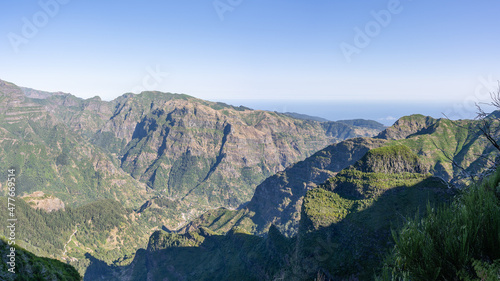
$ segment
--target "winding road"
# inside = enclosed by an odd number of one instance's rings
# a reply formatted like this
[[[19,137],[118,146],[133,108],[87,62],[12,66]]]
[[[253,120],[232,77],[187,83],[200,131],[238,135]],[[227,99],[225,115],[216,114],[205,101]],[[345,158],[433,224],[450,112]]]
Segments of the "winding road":
[[[67,246],[71,241],[73,237],[77,232],[77,229],[78,225],[75,225],[75,231],[71,234],[69,239],[67,243],[64,245],[64,249],[63,256],[65,256],[67,251],[66,246],[67,248]]]

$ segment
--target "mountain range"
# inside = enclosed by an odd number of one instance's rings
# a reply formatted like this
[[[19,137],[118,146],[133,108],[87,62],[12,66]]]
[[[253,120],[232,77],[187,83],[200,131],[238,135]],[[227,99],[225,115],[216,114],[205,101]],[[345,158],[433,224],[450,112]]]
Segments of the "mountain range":
[[[208,210],[221,207],[236,209],[252,197],[255,187],[267,177],[304,158],[329,144],[351,137],[376,135],[381,129],[370,124],[365,126],[359,121],[352,124],[337,122],[320,122],[294,118],[280,113],[254,110],[201,100],[185,95],[155,92],[145,92],[138,95],[126,94],[108,102],[96,97],[85,100],[61,92],[51,93],[22,87],[0,80],[0,167],[5,170],[11,167],[17,167],[18,193],[29,205],[55,213],[96,206],[95,202],[119,202],[124,207],[118,209],[127,219],[126,227],[131,234],[115,229],[116,235],[130,246],[128,254],[132,254],[131,250],[146,244],[150,233],[157,228],[175,229]],[[84,243],[67,246],[69,255],[74,251],[75,259],[86,259],[84,255],[88,250],[108,262],[115,262],[125,249],[104,239],[101,243],[89,246]],[[62,230],[59,241],[44,242],[48,249],[29,242],[45,235],[27,232],[22,245],[36,253],[55,258],[62,258],[57,252],[63,252],[61,241],[72,234],[77,223]],[[45,229],[34,222],[30,222],[35,229]],[[2,183],[1,190],[5,195],[8,187]],[[107,249],[98,254],[93,252],[99,248]],[[42,217],[53,215],[40,213]]]
[[[372,120],[327,121],[295,113],[284,114],[201,100],[187,95],[156,92],[123,95],[111,101],[103,101],[98,97],[85,100],[61,92],[52,93],[20,87],[5,81],[0,81],[0,169],[16,168],[19,202],[16,207],[20,225],[18,245],[37,255],[60,260],[73,265],[86,280],[256,280],[371,279],[381,266],[384,254],[392,247],[391,230],[400,228],[406,217],[425,212],[427,206],[448,203],[459,187],[468,184],[470,174],[482,173],[490,167],[496,151],[478,130],[479,121],[436,119],[420,115],[405,116],[388,129]],[[0,190],[6,195],[8,186],[0,182]],[[8,219],[3,212],[0,219]]]

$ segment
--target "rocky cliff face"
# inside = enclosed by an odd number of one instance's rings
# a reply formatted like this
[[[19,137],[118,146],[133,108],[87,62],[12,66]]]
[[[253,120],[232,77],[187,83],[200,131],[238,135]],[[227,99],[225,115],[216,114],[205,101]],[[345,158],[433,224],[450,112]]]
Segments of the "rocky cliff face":
[[[112,118],[97,135],[97,139],[110,134],[114,141],[108,143],[126,142],[127,144],[119,153],[122,168],[134,177],[147,184],[152,188],[163,192],[170,197],[196,204],[200,197],[207,203],[219,206],[235,207],[250,199],[254,186],[261,182],[264,178],[282,169],[293,162],[306,157],[319,147],[324,146],[336,139],[325,135],[317,122],[306,122],[269,112],[246,110],[239,110],[229,107],[223,110],[217,110],[191,98],[163,101],[152,94],[143,94],[144,96],[132,97],[121,104]],[[144,104],[147,99],[153,100],[148,113],[134,116],[132,107],[137,108],[139,104]],[[109,148],[104,143],[103,148]]]

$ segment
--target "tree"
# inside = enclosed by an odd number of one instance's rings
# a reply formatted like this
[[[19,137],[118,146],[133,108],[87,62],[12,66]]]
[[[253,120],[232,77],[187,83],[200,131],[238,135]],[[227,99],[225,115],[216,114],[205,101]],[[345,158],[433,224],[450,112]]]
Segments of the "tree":
[[[490,113],[486,113],[480,105],[476,103],[477,110],[478,110],[477,114],[476,119],[481,121],[480,126],[479,124],[479,129],[482,133],[493,146],[500,152],[500,146],[496,139],[496,135],[498,134],[499,126],[496,126],[495,131],[492,131],[492,126],[495,122],[499,120],[500,114],[494,114],[494,112]],[[499,82],[499,86],[496,92],[491,92],[490,95],[492,101],[489,103],[482,103],[484,104],[492,106],[498,110],[500,110],[500,80]]]
[[[477,128],[481,133],[491,144],[499,153],[500,151],[500,145],[498,139],[500,128],[500,80],[498,83],[498,87],[496,92],[490,92],[491,102],[487,103],[481,103],[484,105],[491,106],[496,110],[487,114],[480,104],[476,103],[477,114],[475,119],[479,121]],[[491,163],[492,163],[491,167],[481,174],[480,179],[484,178],[485,176],[489,175],[495,171],[497,166],[500,164],[500,161],[498,157],[494,159],[486,158]],[[485,157],[482,154],[481,157]]]
[[[500,152],[499,134],[500,130],[500,80],[497,92],[490,92],[491,102],[476,103],[477,112],[475,119],[477,122],[474,126],[465,128],[459,121],[454,121],[450,120],[445,114],[443,114],[447,119],[453,122],[457,126],[469,130],[473,130],[473,134],[481,135],[485,137],[487,140],[497,152]],[[492,174],[500,163],[500,158],[496,156],[492,158],[491,153],[476,154],[476,156],[486,161],[487,168],[483,170],[472,171],[463,167],[455,161],[453,156],[449,155],[442,151],[447,159],[456,167],[461,171],[461,178],[469,180],[475,183],[481,182],[484,177]],[[482,106],[492,107],[494,110],[489,113],[485,112]],[[434,143],[437,149],[440,149],[436,143]]]

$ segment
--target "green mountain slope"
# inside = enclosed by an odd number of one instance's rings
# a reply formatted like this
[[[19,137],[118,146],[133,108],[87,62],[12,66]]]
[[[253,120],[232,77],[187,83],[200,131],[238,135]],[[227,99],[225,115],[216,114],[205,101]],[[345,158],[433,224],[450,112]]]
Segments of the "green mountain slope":
[[[155,215],[148,213],[139,214],[133,210],[124,208],[120,202],[109,199],[103,199],[78,207],[69,207],[55,211],[49,212],[39,209],[35,209],[22,199],[17,198],[15,202],[15,211],[18,227],[16,231],[17,244],[37,255],[56,259],[70,263],[83,275],[86,267],[90,264],[91,257],[97,258],[108,264],[121,264],[129,262],[138,248],[145,247],[149,236],[158,227],[154,221]],[[0,219],[4,221],[8,219],[8,212],[0,212]],[[0,197],[0,203],[7,207],[7,197]],[[0,233],[5,236],[9,234],[7,229],[2,229]]]
[[[82,280],[82,279],[78,272],[73,267],[58,260],[40,257],[33,254],[18,246],[9,245],[7,239],[6,241],[3,236],[0,240],[0,252],[2,263],[0,273],[0,279],[5,281],[24,280],[52,280],[56,281],[65,280]],[[14,251],[10,250],[14,247]]]
[[[446,201],[453,194],[440,179],[425,174],[413,173],[367,173],[352,169],[343,171],[322,186],[308,191],[304,199],[297,245],[297,254],[294,258],[288,274],[292,276],[298,276],[302,279],[307,279],[319,272],[323,272],[330,278],[336,280],[355,278],[362,280],[372,280],[375,271],[379,270],[383,263],[385,253],[390,249],[391,241],[391,229],[397,229],[403,225],[406,217],[412,216],[419,210],[426,210],[426,204],[434,205]]]
[[[329,146],[303,161],[297,163],[267,179],[258,186],[251,201],[242,210],[211,211],[186,226],[187,229],[199,226],[211,227],[214,221],[218,221],[223,218],[226,224],[222,229],[219,225],[212,229],[228,231],[233,225],[240,226],[255,234],[263,234],[271,224],[275,224],[284,234],[291,236],[297,233],[301,215],[300,210],[303,198],[307,191],[315,187],[358,160],[356,168],[366,172],[393,172],[397,170],[404,172],[428,173],[454,185],[462,185],[468,183],[466,174],[477,174],[486,170],[496,156],[495,150],[477,129],[478,121],[468,120],[452,121],[444,119],[435,119],[419,115],[413,115],[402,118],[375,138],[367,138],[351,139]],[[498,127],[496,120],[491,126]],[[371,149],[375,149],[366,154]]]

